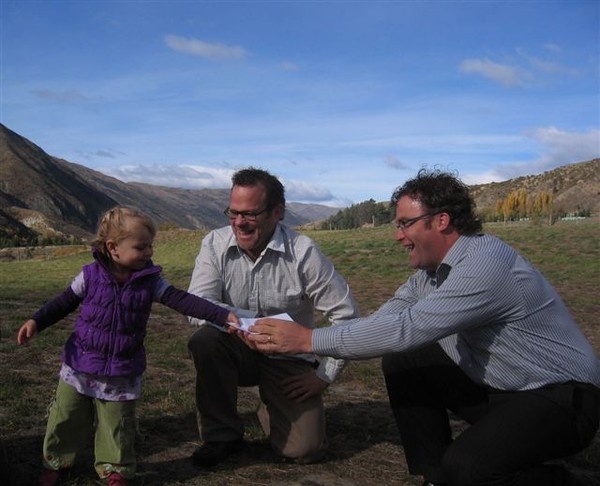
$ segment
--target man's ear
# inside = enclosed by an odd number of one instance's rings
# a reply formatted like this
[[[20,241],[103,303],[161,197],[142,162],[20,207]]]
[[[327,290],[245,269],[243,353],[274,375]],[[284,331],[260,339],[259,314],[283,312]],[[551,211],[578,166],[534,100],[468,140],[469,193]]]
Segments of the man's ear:
[[[451,218],[449,214],[445,212],[442,212],[438,214],[438,228],[442,231],[448,230],[451,224]]]
[[[277,216],[280,221],[284,219],[285,210],[283,205],[282,204],[278,204],[273,210],[273,213]]]

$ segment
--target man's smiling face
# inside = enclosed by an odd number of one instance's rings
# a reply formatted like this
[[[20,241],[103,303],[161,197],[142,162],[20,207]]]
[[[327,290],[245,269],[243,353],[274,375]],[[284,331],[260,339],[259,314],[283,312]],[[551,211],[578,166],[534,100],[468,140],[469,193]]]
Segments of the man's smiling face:
[[[396,207],[396,220],[397,230],[396,239],[409,251],[409,265],[413,268],[427,270],[435,270],[441,262],[438,234],[436,230],[436,222],[437,214],[428,214],[428,209],[422,206],[421,202],[408,196],[403,196],[398,201]]]
[[[262,184],[250,186],[234,185],[231,191],[229,208],[234,214],[248,212],[257,214],[255,220],[251,221],[242,215],[238,215],[230,218],[231,225],[239,247],[243,251],[255,261],[267,245],[283,215],[283,208],[279,206],[265,211],[267,204],[266,190]]]

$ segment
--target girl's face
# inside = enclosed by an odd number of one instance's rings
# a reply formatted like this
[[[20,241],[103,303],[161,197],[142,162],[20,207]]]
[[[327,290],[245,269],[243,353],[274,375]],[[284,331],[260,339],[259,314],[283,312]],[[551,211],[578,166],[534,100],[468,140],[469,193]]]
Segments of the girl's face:
[[[115,269],[119,272],[129,273],[143,268],[147,265],[153,254],[153,237],[150,231],[142,224],[137,221],[133,221],[127,225],[129,236],[117,242],[109,239],[106,243],[107,248],[110,252]]]

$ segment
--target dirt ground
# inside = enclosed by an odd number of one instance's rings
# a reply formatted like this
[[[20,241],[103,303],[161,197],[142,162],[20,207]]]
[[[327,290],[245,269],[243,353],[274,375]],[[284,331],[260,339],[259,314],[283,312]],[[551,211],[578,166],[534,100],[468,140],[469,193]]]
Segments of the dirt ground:
[[[224,485],[347,486],[379,484],[416,486],[421,484],[422,478],[409,476],[407,470],[398,433],[387,400],[360,398],[360,392],[347,390],[343,386],[336,392],[328,393],[327,402],[328,435],[330,442],[328,455],[322,463],[310,465],[298,465],[281,461],[273,455],[265,438],[251,438],[245,450],[215,468],[203,470],[192,465],[190,457],[198,442],[195,416],[191,414],[147,419],[140,416],[138,442],[139,472],[134,485]],[[41,469],[39,462],[44,431],[41,425],[4,441],[3,445],[10,469],[10,478],[5,474],[1,484],[14,486],[35,484]],[[588,485],[600,484],[600,433],[590,448],[566,460],[570,467],[584,475]],[[76,466],[63,484],[76,485],[102,484],[95,476],[92,467],[93,459],[91,445],[78,459]],[[249,428],[258,427],[254,414],[247,413],[244,417]],[[452,424],[457,434],[465,425],[457,421]],[[350,400],[343,400],[342,395],[350,395]]]

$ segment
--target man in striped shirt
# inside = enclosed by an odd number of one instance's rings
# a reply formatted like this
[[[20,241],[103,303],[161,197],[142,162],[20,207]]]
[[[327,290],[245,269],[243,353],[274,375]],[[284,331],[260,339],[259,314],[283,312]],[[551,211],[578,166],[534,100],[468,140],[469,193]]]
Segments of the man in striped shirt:
[[[410,265],[417,270],[378,311],[366,317],[345,321],[343,325],[312,330],[270,319],[260,320],[247,338],[258,349],[267,353],[307,352],[346,359],[365,359],[381,356],[391,406],[397,421],[410,473],[424,476],[424,485],[564,485],[579,484],[570,471],[548,461],[573,454],[588,446],[598,429],[600,410],[600,360],[552,286],[526,259],[496,237],[481,234],[481,224],[474,214],[475,204],[466,186],[450,173],[422,171],[395,191],[392,200],[396,207],[397,240],[408,250]],[[447,410],[466,420],[471,426],[453,439]]]

